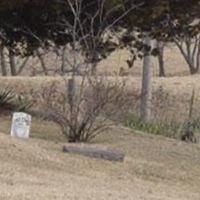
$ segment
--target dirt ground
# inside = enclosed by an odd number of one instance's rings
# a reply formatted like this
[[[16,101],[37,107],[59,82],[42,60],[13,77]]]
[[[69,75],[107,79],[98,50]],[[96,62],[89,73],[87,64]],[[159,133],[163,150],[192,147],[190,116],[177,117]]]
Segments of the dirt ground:
[[[98,200],[161,200],[200,200],[200,144],[187,144],[179,141],[158,136],[148,135],[141,133],[134,133],[128,129],[117,127],[105,133],[94,141],[94,143],[100,143],[106,146],[111,146],[123,150],[126,155],[124,163],[118,163],[84,157],[77,155],[68,155],[61,152],[63,142],[56,142],[33,138],[26,140],[21,140],[12,138],[4,133],[0,133],[0,199],[3,200]]]

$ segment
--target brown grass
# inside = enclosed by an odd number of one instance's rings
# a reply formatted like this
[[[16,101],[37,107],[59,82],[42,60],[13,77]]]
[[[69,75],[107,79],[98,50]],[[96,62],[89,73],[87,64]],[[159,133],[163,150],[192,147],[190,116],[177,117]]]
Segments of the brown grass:
[[[200,171],[200,145],[187,144],[179,141],[158,136],[148,135],[141,133],[133,133],[128,129],[116,127],[100,136],[93,142],[107,146],[115,147],[125,152],[126,155],[125,162],[121,164],[74,155],[63,154],[61,150],[65,139],[60,133],[59,129],[54,124],[47,122],[42,122],[37,119],[33,119],[33,124],[31,132],[31,138],[28,140],[21,140],[8,137],[11,117],[0,117],[0,200],[70,200],[134,200],[200,200],[200,181],[199,177]],[[186,114],[185,106],[187,107],[194,86],[196,93],[196,103],[200,96],[199,74],[197,76],[161,78],[154,77],[153,84],[154,91],[161,85],[171,94],[176,96],[173,110],[180,116]],[[57,77],[20,77],[12,78],[8,77],[0,79],[0,83],[1,87],[9,86],[14,88],[17,93],[29,94],[33,90],[38,90],[45,85],[47,85],[54,81],[60,82],[61,78]],[[167,60],[166,69],[168,75],[181,75],[188,74],[187,67],[182,59],[176,50],[171,53],[171,46],[167,51],[165,59]],[[102,61],[99,73],[104,74],[110,75],[117,74],[120,67],[125,65],[125,61],[127,52],[123,51],[115,54],[106,61]],[[117,79],[120,80],[127,79],[128,86],[129,90],[140,91],[141,83],[141,62],[139,62],[130,71],[131,76]],[[108,77],[108,80],[112,81],[116,78]],[[155,67],[154,74],[157,75],[157,67]]]
[[[164,78],[154,77],[153,80],[153,88],[157,88],[161,85],[172,93],[174,94],[186,96],[190,94],[191,92],[194,87],[197,92],[198,95],[200,90],[199,80],[200,76],[198,75],[194,75],[192,76],[185,76],[179,77],[179,76]],[[47,77],[5,77],[7,78],[1,77],[0,79],[0,83],[1,87],[7,87],[7,86],[15,88],[16,93],[17,92],[26,92],[32,90],[37,90],[41,88],[43,86],[45,86],[52,83],[52,81],[59,82],[61,82],[65,79],[58,77],[53,77],[49,76]],[[119,81],[119,82],[124,80],[128,83],[129,89],[136,89],[140,90],[141,84],[141,78],[139,77],[117,77],[109,76],[104,78],[106,82],[107,81]],[[82,78],[77,76],[77,81],[79,82]],[[67,76],[66,76],[65,80],[71,77]]]
[[[11,138],[7,135],[0,133],[0,199],[5,200],[17,200],[21,199],[30,200],[62,200],[66,199],[75,200],[108,200],[115,200],[120,199],[130,200],[134,199],[141,200],[154,200],[158,199],[167,200],[199,200],[200,194],[199,190],[200,184],[199,176],[200,172],[200,160],[198,159],[200,151],[200,146],[196,145],[188,144],[169,139],[147,135],[140,133],[134,133],[127,129],[117,127],[96,139],[93,143],[101,143],[102,145],[115,147],[120,149],[126,153],[125,162],[121,164],[74,155],[64,154],[61,150],[63,144],[56,127],[52,124],[40,122],[34,120],[32,132],[33,138],[26,140],[22,140]],[[1,127],[8,127],[8,119],[1,119]],[[51,141],[37,139],[41,138],[45,139],[47,133],[53,137]]]
[[[156,91],[160,86],[174,98],[174,106],[170,109],[176,113],[176,118],[180,118],[181,116],[186,117],[188,116],[189,103],[192,93],[193,87],[195,90],[195,104],[196,112],[200,115],[198,111],[200,106],[200,88],[199,81],[200,75],[195,75],[191,76],[187,76],[177,77],[179,76],[165,78],[153,77],[153,90]],[[16,93],[21,93],[27,95],[34,92],[38,92],[44,87],[51,84],[52,82],[56,82],[60,83],[60,88],[64,90],[65,88],[63,83],[63,78],[57,77],[16,77],[14,78],[10,77],[5,78],[0,78],[0,83],[1,87],[6,87],[8,86],[14,88]],[[117,77],[109,76],[104,78],[106,82],[107,81],[112,81],[110,82],[116,81],[120,82],[125,81],[127,86],[127,90],[134,93],[136,92],[140,93],[141,83],[141,77],[134,77],[130,76],[126,77]],[[77,77],[77,82],[80,82],[81,77]],[[66,77],[66,79],[70,77]]]
[[[199,190],[200,184],[199,176],[200,172],[200,159],[199,161],[200,148],[199,144],[195,145],[183,143],[182,142],[157,136],[147,135],[140,133],[134,133],[127,129],[117,127],[99,137],[93,142],[108,146],[117,147],[126,153],[125,163],[121,164],[87,158],[81,156],[65,154],[61,152],[62,146],[65,139],[60,133],[58,127],[51,123],[33,119],[33,123],[30,140],[20,140],[11,138],[7,135],[0,133],[0,199],[5,200],[17,200],[21,199],[30,200],[63,200],[67,199],[74,200],[115,200],[120,199],[130,200],[134,199],[141,200],[154,200],[158,199],[167,200],[199,200],[200,194]],[[198,95],[200,88],[198,83],[199,75],[191,77],[178,77],[159,79],[161,78],[154,78],[154,89],[162,85],[184,103],[190,98],[190,93],[194,85]],[[31,90],[39,90],[42,86],[61,79],[57,77],[48,77],[26,78],[22,77],[12,78],[0,78],[0,83],[2,87],[8,85],[14,87],[17,93],[27,93]],[[0,128],[0,132],[9,133],[11,116],[0,119],[1,124]],[[130,90],[139,90],[141,79],[128,77],[128,86]],[[179,102],[178,100],[174,108],[177,112],[177,106]],[[108,79],[114,81],[113,76]]]

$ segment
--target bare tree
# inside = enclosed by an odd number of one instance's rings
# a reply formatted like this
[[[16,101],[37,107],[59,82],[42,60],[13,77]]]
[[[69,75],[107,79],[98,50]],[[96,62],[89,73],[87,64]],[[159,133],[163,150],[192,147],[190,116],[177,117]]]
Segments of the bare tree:
[[[200,35],[198,35],[194,37],[187,36],[180,38],[175,38],[174,41],[176,45],[180,51],[184,58],[186,62],[187,63],[191,74],[195,74],[199,72],[200,64]]]
[[[50,86],[43,88],[38,100],[42,106],[44,111],[43,115],[46,119],[51,120],[58,124],[61,129],[62,133],[65,135],[69,142],[85,142],[92,139],[104,131],[108,129],[120,120],[119,117],[123,118],[123,114],[125,115],[128,110],[129,102],[131,102],[131,97],[126,94],[126,88],[124,84],[115,83],[107,82],[103,79],[99,78],[97,81],[96,77],[89,80],[85,77],[88,81],[83,84],[83,77],[80,79],[76,79],[75,83],[73,78],[67,81],[65,81],[67,90],[61,90],[60,85],[53,82]],[[116,118],[117,115],[119,118]]]
[[[94,68],[100,59],[103,53],[108,51],[110,52],[114,49],[111,43],[103,37],[107,34],[107,30],[111,29],[120,18],[109,24],[106,24],[106,29],[104,23],[103,12],[105,1],[102,1],[97,10],[93,14],[88,16],[83,20],[81,15],[83,7],[81,1],[75,0],[76,1],[68,0],[68,4],[74,16],[73,23],[63,22],[63,26],[72,34],[72,39],[70,43],[65,46],[64,51],[70,52],[68,57],[65,53],[64,61],[62,64],[62,75],[66,71],[65,64],[69,65],[71,72],[67,79],[64,75],[63,79],[65,83],[65,89],[64,93],[55,85],[44,89],[42,94],[40,95],[41,103],[48,118],[52,120],[60,126],[63,134],[67,137],[69,142],[73,142],[88,141],[108,128],[113,124],[113,119],[119,111],[125,111],[127,114],[127,109],[124,108],[130,104],[126,100],[131,98],[125,95],[125,84],[119,84],[118,81],[112,83],[104,82],[101,77],[93,76],[92,77]],[[82,76],[77,76],[77,69],[81,69]],[[91,25],[86,28],[84,26],[86,21]],[[98,28],[96,25],[97,20],[99,24]]]

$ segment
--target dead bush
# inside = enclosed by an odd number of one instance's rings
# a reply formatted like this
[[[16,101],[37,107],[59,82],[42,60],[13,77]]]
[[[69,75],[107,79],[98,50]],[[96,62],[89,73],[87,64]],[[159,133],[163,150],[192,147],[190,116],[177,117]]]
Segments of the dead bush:
[[[119,83],[116,81],[111,83],[100,78],[94,77],[82,77],[82,80],[77,83],[75,77],[69,80],[65,80],[66,86],[66,91],[60,90],[59,85],[53,83],[48,87],[44,87],[40,95],[40,104],[43,108],[45,117],[53,121],[60,126],[62,133],[67,137],[69,142],[85,142],[92,139],[101,133],[109,128],[115,123],[117,123],[121,121],[127,113],[133,98],[137,98],[137,95],[130,95],[126,90],[126,86],[125,82]]]

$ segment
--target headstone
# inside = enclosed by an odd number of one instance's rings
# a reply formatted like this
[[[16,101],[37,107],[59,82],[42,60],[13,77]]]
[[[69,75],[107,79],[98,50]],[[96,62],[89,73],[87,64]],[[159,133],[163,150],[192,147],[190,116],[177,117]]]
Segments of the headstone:
[[[11,136],[14,137],[25,138],[29,138],[31,122],[31,116],[25,113],[19,112],[15,112],[13,115],[11,129]]]

